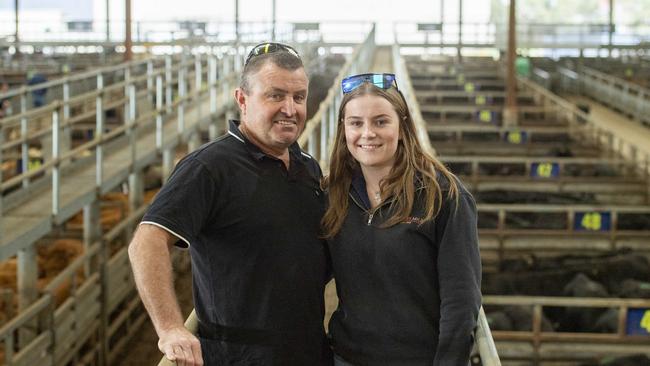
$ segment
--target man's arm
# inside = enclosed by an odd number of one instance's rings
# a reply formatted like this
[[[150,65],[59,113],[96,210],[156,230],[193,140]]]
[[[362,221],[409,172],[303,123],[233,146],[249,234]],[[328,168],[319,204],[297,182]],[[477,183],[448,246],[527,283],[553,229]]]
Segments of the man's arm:
[[[134,275],[135,282],[144,305],[148,312],[159,338],[158,347],[170,361],[176,361],[179,366],[186,366],[203,365],[200,343],[198,339],[184,327],[184,322],[173,286],[171,258],[170,252],[177,238],[163,229],[153,225],[142,224],[138,228],[128,248],[128,252]]]

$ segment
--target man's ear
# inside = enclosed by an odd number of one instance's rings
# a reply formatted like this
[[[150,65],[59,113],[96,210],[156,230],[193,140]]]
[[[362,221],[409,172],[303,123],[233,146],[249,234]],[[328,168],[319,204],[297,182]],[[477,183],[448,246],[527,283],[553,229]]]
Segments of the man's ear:
[[[235,100],[243,116],[244,113],[245,115],[246,109],[246,101],[247,96],[241,88],[236,88],[234,94]]]

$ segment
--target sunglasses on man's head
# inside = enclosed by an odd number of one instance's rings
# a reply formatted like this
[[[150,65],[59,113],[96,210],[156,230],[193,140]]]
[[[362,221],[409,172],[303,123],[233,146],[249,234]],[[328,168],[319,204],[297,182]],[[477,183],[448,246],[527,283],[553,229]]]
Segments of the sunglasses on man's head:
[[[271,42],[266,42],[268,43],[263,43],[256,46],[249,52],[245,61],[244,66],[246,66],[250,61],[253,58],[260,55],[278,52],[281,51],[285,51],[289,53],[299,59],[301,59],[297,51],[293,47],[284,44]]]
[[[394,87],[397,89],[396,79],[394,74],[384,73],[368,73],[364,74],[360,74],[347,77],[342,81],[342,88],[343,94],[349,93],[356,89],[364,83],[368,82],[382,89],[389,89],[390,87]]]

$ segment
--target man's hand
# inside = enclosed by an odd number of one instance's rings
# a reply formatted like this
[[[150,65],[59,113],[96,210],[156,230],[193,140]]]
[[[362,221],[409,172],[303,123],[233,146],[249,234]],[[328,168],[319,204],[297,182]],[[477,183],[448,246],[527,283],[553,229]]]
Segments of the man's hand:
[[[203,366],[203,360],[200,343],[197,337],[192,334],[185,327],[178,327],[162,332],[162,333],[158,342],[158,347],[168,360],[175,361],[178,366]]]

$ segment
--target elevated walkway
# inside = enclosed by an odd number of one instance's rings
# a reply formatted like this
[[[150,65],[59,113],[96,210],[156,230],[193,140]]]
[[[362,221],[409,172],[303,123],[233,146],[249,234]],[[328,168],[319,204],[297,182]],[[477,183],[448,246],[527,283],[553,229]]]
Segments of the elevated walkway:
[[[562,97],[577,105],[584,105],[589,106],[589,114],[592,118],[593,123],[601,128],[610,132],[619,138],[638,147],[639,152],[650,155],[650,128],[641,124],[637,121],[629,118],[625,115],[615,111],[588,97],[572,94],[567,94]],[[630,152],[629,150],[626,157],[630,157]]]

